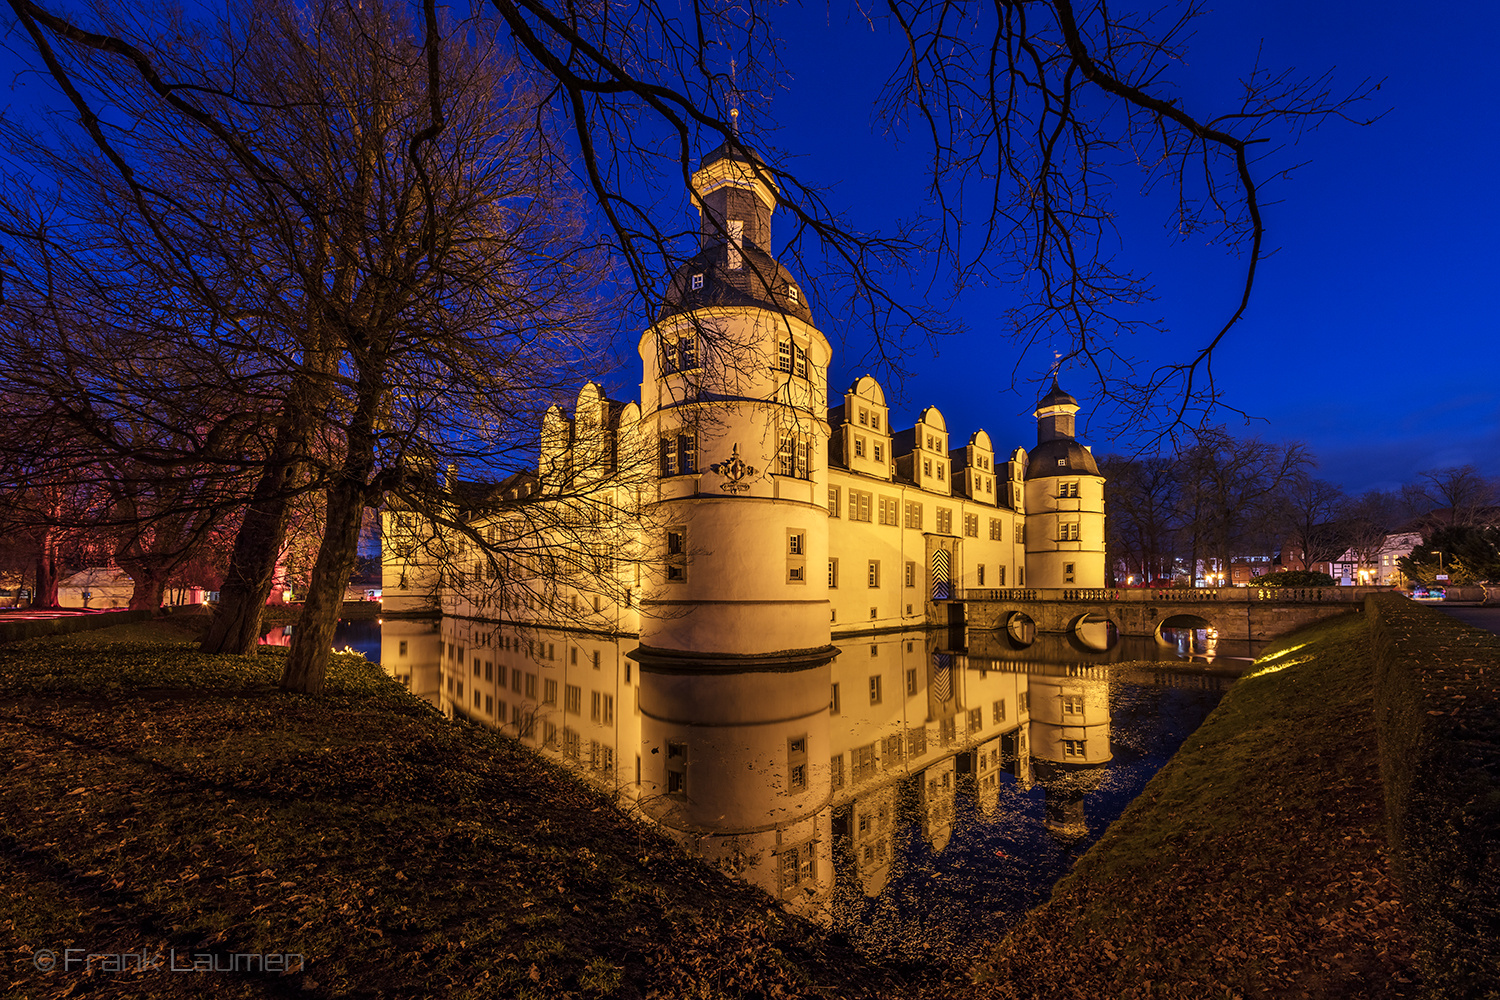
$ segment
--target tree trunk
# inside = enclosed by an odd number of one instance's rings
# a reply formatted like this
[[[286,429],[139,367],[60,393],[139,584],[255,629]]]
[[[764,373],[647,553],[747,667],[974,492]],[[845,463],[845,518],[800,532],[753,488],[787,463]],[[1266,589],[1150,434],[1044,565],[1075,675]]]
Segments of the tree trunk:
[[[57,549],[54,529],[49,527],[44,530],[36,563],[36,585],[30,607],[42,609],[60,609],[59,596],[59,578],[57,570]]]
[[[313,377],[305,372],[298,375],[289,389],[285,411],[272,456],[258,482],[244,515],[220,592],[219,606],[200,644],[200,652],[251,655],[257,651],[262,615],[274,581],[276,567],[285,535],[291,501],[291,491],[300,472],[312,430],[310,397],[313,392]],[[309,368],[327,369],[334,362],[325,343],[317,354],[310,354]]]
[[[285,465],[268,467],[257,484],[255,495],[245,513],[220,593],[219,606],[200,645],[200,651],[209,653],[254,654],[258,645],[261,617],[273,583],[277,559],[282,544],[290,501],[285,491],[290,469]]]
[[[135,571],[126,570],[132,578],[134,585],[128,605],[128,610],[149,610],[156,613],[162,607],[167,575],[153,567],[142,567]]]
[[[361,373],[357,406],[346,435],[347,447],[345,462],[328,490],[325,530],[301,615],[293,638],[281,684],[284,690],[315,695],[322,692],[344,594],[357,559],[359,537],[370,478],[375,465],[375,418],[382,395],[383,368],[377,364]]]

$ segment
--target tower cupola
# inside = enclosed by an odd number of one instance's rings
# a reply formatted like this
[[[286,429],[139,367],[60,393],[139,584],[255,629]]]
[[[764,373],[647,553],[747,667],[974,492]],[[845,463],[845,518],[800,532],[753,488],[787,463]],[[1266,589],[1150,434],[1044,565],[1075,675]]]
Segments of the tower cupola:
[[[700,213],[700,247],[704,249],[728,243],[732,249],[742,249],[746,242],[763,251],[770,252],[771,218],[777,204],[778,192],[770,170],[758,154],[732,137],[705,157],[691,179],[693,199]]]
[[[1080,408],[1076,399],[1062,389],[1055,378],[1050,390],[1039,402],[1034,414],[1038,421],[1037,434],[1038,445],[1052,440],[1073,439],[1075,435],[1075,416]]]

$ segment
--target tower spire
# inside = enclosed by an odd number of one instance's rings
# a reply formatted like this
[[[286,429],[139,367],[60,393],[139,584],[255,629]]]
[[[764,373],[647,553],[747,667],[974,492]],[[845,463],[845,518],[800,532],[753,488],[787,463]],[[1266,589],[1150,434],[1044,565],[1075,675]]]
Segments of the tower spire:
[[[730,114],[731,122],[731,134],[734,139],[738,140],[738,128],[739,108],[736,59],[731,58]]]

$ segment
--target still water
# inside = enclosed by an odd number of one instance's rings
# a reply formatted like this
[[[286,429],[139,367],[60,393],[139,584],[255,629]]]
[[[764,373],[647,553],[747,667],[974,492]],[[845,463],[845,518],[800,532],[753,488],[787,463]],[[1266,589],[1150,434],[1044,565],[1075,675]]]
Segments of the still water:
[[[634,642],[581,632],[448,619],[343,623],[334,644],[354,647],[444,714],[500,729],[567,765],[702,858],[784,900],[791,909],[846,932],[868,951],[931,955],[959,950],[978,933],[994,934],[1041,900],[1209,713],[1248,660],[1229,656],[1203,631],[1171,635],[1167,644],[1100,634],[1088,638],[926,630],[840,639],[837,659],[821,667],[780,671],[708,672],[643,670],[630,656]]]

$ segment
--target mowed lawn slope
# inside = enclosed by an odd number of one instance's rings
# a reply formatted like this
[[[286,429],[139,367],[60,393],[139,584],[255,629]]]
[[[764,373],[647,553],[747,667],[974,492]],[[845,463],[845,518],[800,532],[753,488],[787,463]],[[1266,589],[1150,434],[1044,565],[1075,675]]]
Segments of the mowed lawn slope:
[[[1283,998],[1384,998],[1416,995],[1408,922],[1390,871],[1374,720],[1371,658],[1365,617],[1353,613],[1304,629],[1272,645],[1097,844],[1056,887],[1049,902],[1028,914],[975,971],[1008,996],[1060,1000]]]

